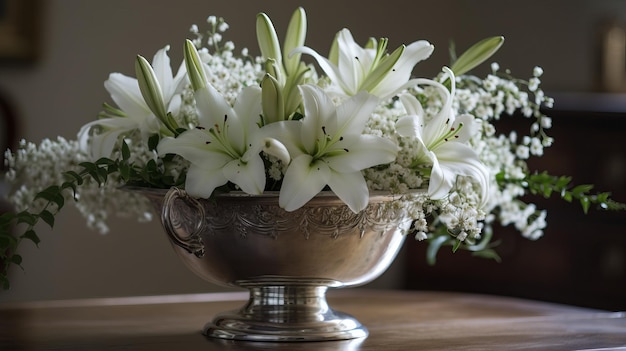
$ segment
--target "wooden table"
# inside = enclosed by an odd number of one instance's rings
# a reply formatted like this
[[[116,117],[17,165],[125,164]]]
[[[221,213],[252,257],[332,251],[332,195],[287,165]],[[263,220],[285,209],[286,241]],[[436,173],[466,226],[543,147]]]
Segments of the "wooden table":
[[[524,350],[555,350],[626,349],[626,313],[594,310],[510,298],[454,293],[396,291],[375,291],[356,289],[329,292],[329,302],[335,309],[352,314],[368,327],[370,334],[368,338],[349,341],[301,343],[249,343],[208,339],[201,334],[200,329],[217,312],[240,307],[248,296],[244,292],[164,296],[96,299],[0,304],[0,350],[288,350]]]

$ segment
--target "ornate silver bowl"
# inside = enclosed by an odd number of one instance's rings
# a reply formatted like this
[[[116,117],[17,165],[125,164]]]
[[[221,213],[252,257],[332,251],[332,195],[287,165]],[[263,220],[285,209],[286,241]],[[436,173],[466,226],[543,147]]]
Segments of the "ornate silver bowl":
[[[349,339],[367,336],[367,329],[351,316],[331,309],[326,300],[326,289],[361,285],[370,282],[385,271],[398,253],[411,223],[400,206],[394,206],[394,195],[372,194],[367,208],[356,215],[331,192],[322,192],[298,211],[286,212],[278,206],[278,192],[271,192],[257,196],[240,193],[221,194],[212,199],[199,200],[174,187],[170,191],[146,189],[138,190],[150,199],[157,211],[161,212],[162,223],[176,253],[189,269],[205,280],[219,285],[246,288],[250,291],[249,301],[240,309],[219,314],[203,328],[205,335],[218,338],[252,341],[312,341]]]

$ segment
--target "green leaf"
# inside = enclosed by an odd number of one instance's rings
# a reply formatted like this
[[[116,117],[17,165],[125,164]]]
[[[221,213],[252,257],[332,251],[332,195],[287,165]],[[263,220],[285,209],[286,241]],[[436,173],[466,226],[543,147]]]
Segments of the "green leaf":
[[[563,176],[561,177],[559,177],[556,183],[556,187],[559,188],[563,188],[567,187],[569,183],[570,183],[572,178],[571,177]]]
[[[79,174],[73,171],[68,171],[63,173],[64,175],[72,180],[72,178],[77,185],[82,185],[84,180],[83,179]]]
[[[460,247],[462,245],[462,241],[457,239],[454,244],[452,250],[454,252],[456,252]]]
[[[47,210],[43,210],[39,213],[39,217],[52,228],[54,227],[54,220],[55,222],[54,214]]]
[[[160,138],[159,134],[153,134],[155,135],[151,135],[148,140],[148,146],[149,150],[153,151],[156,150],[157,147],[160,140]],[[128,157],[127,159],[125,156],[124,161],[127,161],[130,157],[130,151],[128,151]],[[128,149],[128,147],[126,144],[126,148]]]
[[[97,169],[97,165],[91,162],[82,162],[78,164],[86,171],[94,171]]]
[[[571,193],[564,190],[564,191],[561,196],[562,196],[563,199],[568,202],[572,202],[573,198],[572,194]]]
[[[103,168],[101,168],[97,165],[93,163],[87,162],[83,162],[79,164],[89,176],[90,176],[100,185],[104,184],[106,182],[107,176],[107,170]]]
[[[122,158],[124,161],[128,161],[129,157],[130,159],[131,153],[129,147],[125,140],[123,140],[122,145]],[[158,138],[158,135],[157,136]]]
[[[121,164],[119,168],[120,174],[121,176],[124,181],[128,181],[130,179],[131,175],[130,176],[131,171],[131,167],[127,164]]]
[[[495,250],[491,249],[485,249],[480,251],[472,252],[472,256],[489,259],[492,259],[499,263],[501,262],[501,258]]]
[[[13,254],[10,258],[11,263],[18,265],[21,265],[22,261],[22,256],[18,254]]]
[[[62,194],[61,195],[61,190],[59,186],[51,186],[36,194],[35,199],[41,198],[52,203],[56,204],[58,209],[61,209],[64,205],[65,200]]]
[[[438,236],[430,241],[427,249],[426,256],[427,262],[430,266],[435,265],[436,261],[436,257],[439,250],[445,243],[449,241],[449,237],[445,236]]]
[[[62,189],[66,189],[71,188],[74,201],[78,201],[77,192],[77,186],[75,183],[71,182],[64,182],[61,187]]]
[[[37,221],[37,217],[34,215],[26,211],[23,211],[17,214],[17,223],[24,223],[33,226],[35,225]]]
[[[4,250],[10,246],[10,242],[7,236],[0,236],[0,249]],[[1,255],[0,257],[0,262],[1,260]]]
[[[16,217],[14,213],[12,212],[8,212],[0,214],[0,225],[6,225],[10,223]]]
[[[27,230],[21,237],[32,241],[35,245],[38,245],[40,243],[40,239],[39,238],[36,234],[34,230],[30,229],[32,230]]]
[[[583,197],[579,200],[583,209],[584,214],[587,214],[590,206],[590,201],[588,197]]]
[[[572,193],[576,196],[580,195],[581,194],[586,193],[592,190],[593,189],[593,185],[589,185],[587,184],[585,185],[579,185],[575,187],[572,189]]]
[[[14,248],[16,247],[18,243],[16,238],[11,235],[5,235],[3,232],[3,235],[0,235],[0,246],[3,250],[7,249]]]
[[[116,163],[115,161],[105,157],[99,159],[94,163],[98,166],[104,166],[102,165],[108,166],[115,165]],[[101,167],[96,167],[99,168]]]

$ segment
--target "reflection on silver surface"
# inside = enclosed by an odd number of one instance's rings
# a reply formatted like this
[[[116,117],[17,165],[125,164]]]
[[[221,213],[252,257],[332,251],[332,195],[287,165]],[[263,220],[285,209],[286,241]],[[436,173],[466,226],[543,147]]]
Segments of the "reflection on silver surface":
[[[151,200],[157,210],[161,211],[163,226],[177,254],[189,269],[205,280],[221,285],[242,287],[250,290],[250,299],[241,309],[219,314],[205,326],[204,333],[215,338],[254,341],[309,341],[353,339],[367,336],[367,329],[352,317],[329,307],[326,300],[326,292],[329,287],[340,288],[368,283],[384,272],[396,256],[404,240],[404,233],[411,223],[400,206],[394,206],[394,196],[379,194],[372,194],[368,208],[356,215],[331,192],[318,195],[298,211],[286,212],[278,206],[278,192],[252,196],[241,193],[227,193],[208,200],[197,200],[187,195],[183,190],[173,188],[167,192],[160,190],[138,190]]]
[[[288,343],[270,342],[255,342],[237,341],[221,339],[213,339],[209,341],[220,348],[220,350],[239,351],[262,351],[291,350],[306,351],[358,351],[366,338],[356,338],[356,339],[332,341],[326,342],[315,342],[306,344],[300,343],[298,345],[294,346]]]

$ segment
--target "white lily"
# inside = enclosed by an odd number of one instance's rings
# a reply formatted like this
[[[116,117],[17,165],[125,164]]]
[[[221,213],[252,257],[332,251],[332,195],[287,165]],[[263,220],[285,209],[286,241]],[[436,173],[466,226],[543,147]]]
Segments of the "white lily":
[[[389,98],[411,85],[409,81],[413,67],[419,62],[429,57],[434,50],[434,46],[423,40],[414,42],[407,46],[402,45],[391,54],[387,54],[387,39],[381,39],[377,42],[371,39],[367,47],[359,46],[348,29],[343,29],[337,34],[330,53],[329,58],[325,58],[309,47],[301,47],[293,50],[292,54],[301,53],[311,55],[333,83],[329,91],[345,96],[352,96],[364,90],[384,100]]]
[[[432,199],[442,199],[448,194],[454,185],[458,175],[471,176],[481,185],[481,202],[486,203],[489,190],[489,171],[483,164],[476,153],[468,143],[470,138],[476,131],[476,122],[473,116],[466,114],[456,117],[452,106],[452,102],[455,92],[455,79],[451,70],[444,68],[451,82],[451,87],[450,91],[443,85],[435,81],[427,79],[419,79],[418,84],[431,85],[440,90],[445,102],[439,113],[430,120],[426,122],[422,106],[416,97],[408,93],[400,95],[400,99],[409,115],[399,118],[396,124],[396,129],[399,135],[407,137],[414,137],[419,142],[420,150],[412,164],[416,167],[432,167],[430,174],[428,193]]]
[[[230,181],[248,194],[261,194],[264,190],[266,181],[264,163],[260,155],[261,150],[282,158],[285,162],[289,161],[286,149],[274,139],[263,137],[260,126],[261,120],[261,88],[257,86],[246,87],[239,93],[233,107],[207,80],[198,53],[191,42],[187,41],[185,52],[185,61],[190,80],[195,91],[195,97],[198,116],[198,127],[182,133],[175,138],[169,137],[163,138],[157,146],[157,151],[160,155],[171,154],[180,155],[191,163],[187,173],[185,188],[190,195],[205,198],[210,197],[214,189]]]
[[[366,168],[391,162],[395,159],[397,152],[397,145],[382,137],[361,134],[370,115],[379,102],[378,98],[364,91],[346,100],[336,108],[330,97],[319,86],[303,85],[299,87],[303,98],[304,116],[301,120],[281,121],[264,126],[269,133],[275,135],[287,148],[292,158],[284,177],[279,198],[279,205],[289,211],[297,210],[328,185],[332,191],[356,213],[367,207],[369,193],[368,188],[361,171]]]
[[[144,137],[160,132],[161,125],[143,96],[137,79],[118,73],[112,73],[104,84],[105,88],[119,109],[115,109],[105,105],[105,110],[98,119],[83,126],[77,135],[81,148],[86,151],[95,159],[102,157],[110,157],[121,136],[138,128]],[[169,45],[154,54],[151,70],[155,80],[155,84],[151,85],[154,93],[160,97],[160,101],[164,110],[175,112],[179,109],[181,102],[180,94],[184,82],[185,74],[184,65],[180,67],[177,74],[173,76],[168,55]],[[91,136],[91,132],[95,126],[101,129],[96,134]],[[92,143],[87,145],[90,138]]]

